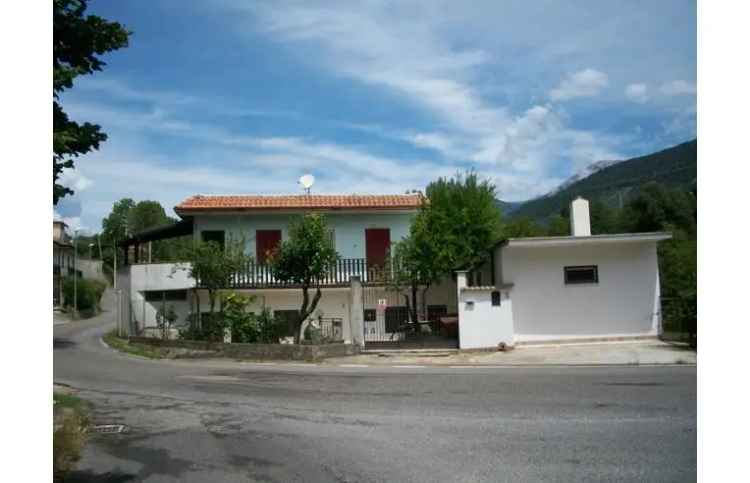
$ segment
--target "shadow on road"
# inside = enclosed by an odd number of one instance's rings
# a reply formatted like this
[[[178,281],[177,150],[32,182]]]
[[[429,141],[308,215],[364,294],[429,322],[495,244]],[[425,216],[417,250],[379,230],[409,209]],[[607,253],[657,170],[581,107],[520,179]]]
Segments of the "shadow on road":
[[[101,473],[96,473],[92,471],[74,471],[65,477],[64,481],[67,483],[88,483],[92,482],[101,483],[119,483],[133,481],[136,477],[136,475],[119,472],[120,471]]]
[[[74,342],[68,339],[60,338],[55,337],[54,339],[53,337],[53,349],[66,349],[71,348],[77,345],[76,342]]]

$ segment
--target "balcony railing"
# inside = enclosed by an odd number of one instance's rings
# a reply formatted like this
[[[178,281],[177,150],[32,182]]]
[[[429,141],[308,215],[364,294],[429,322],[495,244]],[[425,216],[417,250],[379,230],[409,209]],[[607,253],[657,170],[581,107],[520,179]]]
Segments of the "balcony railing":
[[[319,281],[321,286],[330,287],[338,287],[349,286],[351,277],[358,276],[361,282],[367,284],[383,284],[388,281],[391,271],[375,266],[368,266],[366,259],[339,259],[324,275]],[[228,283],[228,288],[236,289],[249,288],[296,288],[298,284],[285,282],[277,278],[270,265],[256,263],[252,261],[247,263],[243,269],[232,276]],[[202,286],[199,280],[198,287]]]

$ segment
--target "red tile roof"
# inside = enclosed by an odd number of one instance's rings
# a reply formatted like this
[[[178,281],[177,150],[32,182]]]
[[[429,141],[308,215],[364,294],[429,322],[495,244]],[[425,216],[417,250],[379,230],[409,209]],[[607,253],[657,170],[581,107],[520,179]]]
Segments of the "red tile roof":
[[[418,194],[394,195],[304,195],[196,195],[188,198],[175,207],[175,212],[179,214],[187,214],[200,211],[242,211],[249,210],[253,211],[278,210],[369,210],[416,209],[421,205],[422,195]]]

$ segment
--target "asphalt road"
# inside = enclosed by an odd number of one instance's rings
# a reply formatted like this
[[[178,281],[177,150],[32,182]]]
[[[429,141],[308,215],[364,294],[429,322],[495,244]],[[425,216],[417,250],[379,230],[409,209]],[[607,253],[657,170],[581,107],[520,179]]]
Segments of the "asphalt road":
[[[99,337],[112,322],[107,312],[95,320],[54,326],[54,380],[80,390],[80,395],[94,403],[94,424],[127,424],[125,434],[94,435],[71,481],[123,482],[346,481],[428,482],[441,481],[692,481],[696,479],[696,371],[694,367],[524,368],[358,368],[274,366],[226,361],[152,361],[119,354],[102,345]]]

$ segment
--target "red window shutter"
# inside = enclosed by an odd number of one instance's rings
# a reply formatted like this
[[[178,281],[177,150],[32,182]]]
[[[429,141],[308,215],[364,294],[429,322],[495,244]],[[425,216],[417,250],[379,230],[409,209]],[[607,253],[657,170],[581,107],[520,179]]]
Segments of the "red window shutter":
[[[372,268],[373,266],[382,267],[385,265],[386,256],[390,247],[390,229],[365,229],[366,254],[367,266]]]
[[[257,263],[265,263],[268,258],[277,251],[281,243],[281,230],[256,230],[256,257]]]

